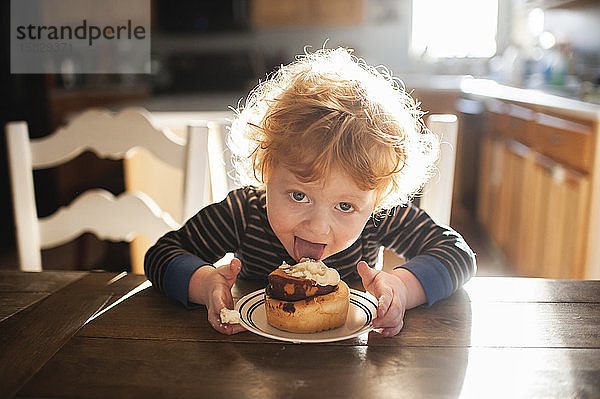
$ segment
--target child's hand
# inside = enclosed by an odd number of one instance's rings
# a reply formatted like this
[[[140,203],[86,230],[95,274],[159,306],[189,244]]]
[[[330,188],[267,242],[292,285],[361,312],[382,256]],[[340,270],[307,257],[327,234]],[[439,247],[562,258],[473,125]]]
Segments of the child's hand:
[[[403,320],[407,304],[408,288],[401,278],[393,274],[370,268],[366,262],[362,261],[357,264],[357,269],[365,289],[376,297],[379,303],[377,311],[377,316],[373,321],[373,327],[382,329],[381,334],[386,337],[391,337],[399,333],[403,325]]]
[[[201,302],[206,305],[208,313],[208,320],[212,327],[221,333],[229,335],[237,333],[246,330],[241,324],[222,324],[220,317],[220,312],[222,308],[234,309],[234,307],[231,289],[241,268],[241,263],[239,259],[233,258],[229,265],[224,265],[214,269],[210,268],[206,273],[202,275],[201,280],[198,284],[201,284],[199,293]],[[190,282],[190,285],[194,284],[195,274]]]

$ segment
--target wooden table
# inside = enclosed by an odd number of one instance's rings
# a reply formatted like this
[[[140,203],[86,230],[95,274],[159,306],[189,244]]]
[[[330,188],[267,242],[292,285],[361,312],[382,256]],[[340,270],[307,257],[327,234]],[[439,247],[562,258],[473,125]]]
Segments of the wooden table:
[[[246,397],[274,398],[287,397],[329,398],[346,397],[376,398],[401,397],[576,397],[589,398],[600,397],[600,281],[571,281],[513,278],[475,278],[453,296],[429,308],[418,308],[407,312],[404,329],[395,338],[383,338],[374,331],[349,340],[325,344],[291,344],[265,338],[246,332],[231,336],[220,335],[208,325],[205,307],[190,311],[157,293],[142,276],[109,273],[59,272],[25,273],[5,271],[0,274],[0,397],[154,398],[205,397],[209,398]],[[260,287],[255,283],[239,281],[234,288],[234,296],[239,297]]]

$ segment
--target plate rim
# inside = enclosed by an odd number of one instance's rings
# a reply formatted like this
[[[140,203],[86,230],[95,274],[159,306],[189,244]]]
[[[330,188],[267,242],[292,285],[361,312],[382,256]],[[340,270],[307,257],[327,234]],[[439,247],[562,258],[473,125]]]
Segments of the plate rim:
[[[264,337],[286,342],[297,343],[320,343],[335,342],[350,339],[369,331],[373,329],[372,320],[376,316],[377,302],[374,296],[368,292],[350,288],[350,302],[366,313],[367,317],[367,321],[362,326],[352,333],[342,336],[335,336],[327,338],[302,338],[301,334],[295,337],[288,337],[277,335],[267,332],[255,325],[251,317],[247,322],[241,311],[243,306],[250,301],[256,301],[251,304],[251,308],[244,313],[247,313],[251,309],[250,315],[258,308],[264,305],[264,299],[257,299],[255,297],[264,296],[265,288],[262,288],[245,295],[238,300],[234,307],[240,314],[241,325],[251,332]],[[353,295],[361,299],[369,302],[371,306],[362,303],[358,299],[352,298]],[[375,310],[374,314],[371,307]]]

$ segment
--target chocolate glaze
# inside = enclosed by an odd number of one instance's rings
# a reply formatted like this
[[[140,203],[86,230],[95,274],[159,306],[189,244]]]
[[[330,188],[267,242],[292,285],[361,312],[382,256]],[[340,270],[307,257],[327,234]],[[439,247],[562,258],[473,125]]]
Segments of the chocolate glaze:
[[[337,286],[329,285],[324,286],[316,284],[316,282],[312,280],[298,278],[286,275],[283,271],[277,269],[268,276],[268,284],[266,288],[266,294],[270,297],[280,300],[289,301],[297,301],[319,295],[325,295],[334,291]]]

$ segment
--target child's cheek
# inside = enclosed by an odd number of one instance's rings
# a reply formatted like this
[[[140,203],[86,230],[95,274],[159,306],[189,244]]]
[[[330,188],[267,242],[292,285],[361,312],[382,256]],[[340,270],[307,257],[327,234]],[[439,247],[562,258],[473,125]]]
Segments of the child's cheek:
[[[338,236],[344,241],[350,245],[356,241],[359,237],[369,217],[363,217],[363,215],[357,214],[347,214],[342,217],[337,218],[336,225],[336,231],[338,232]]]

